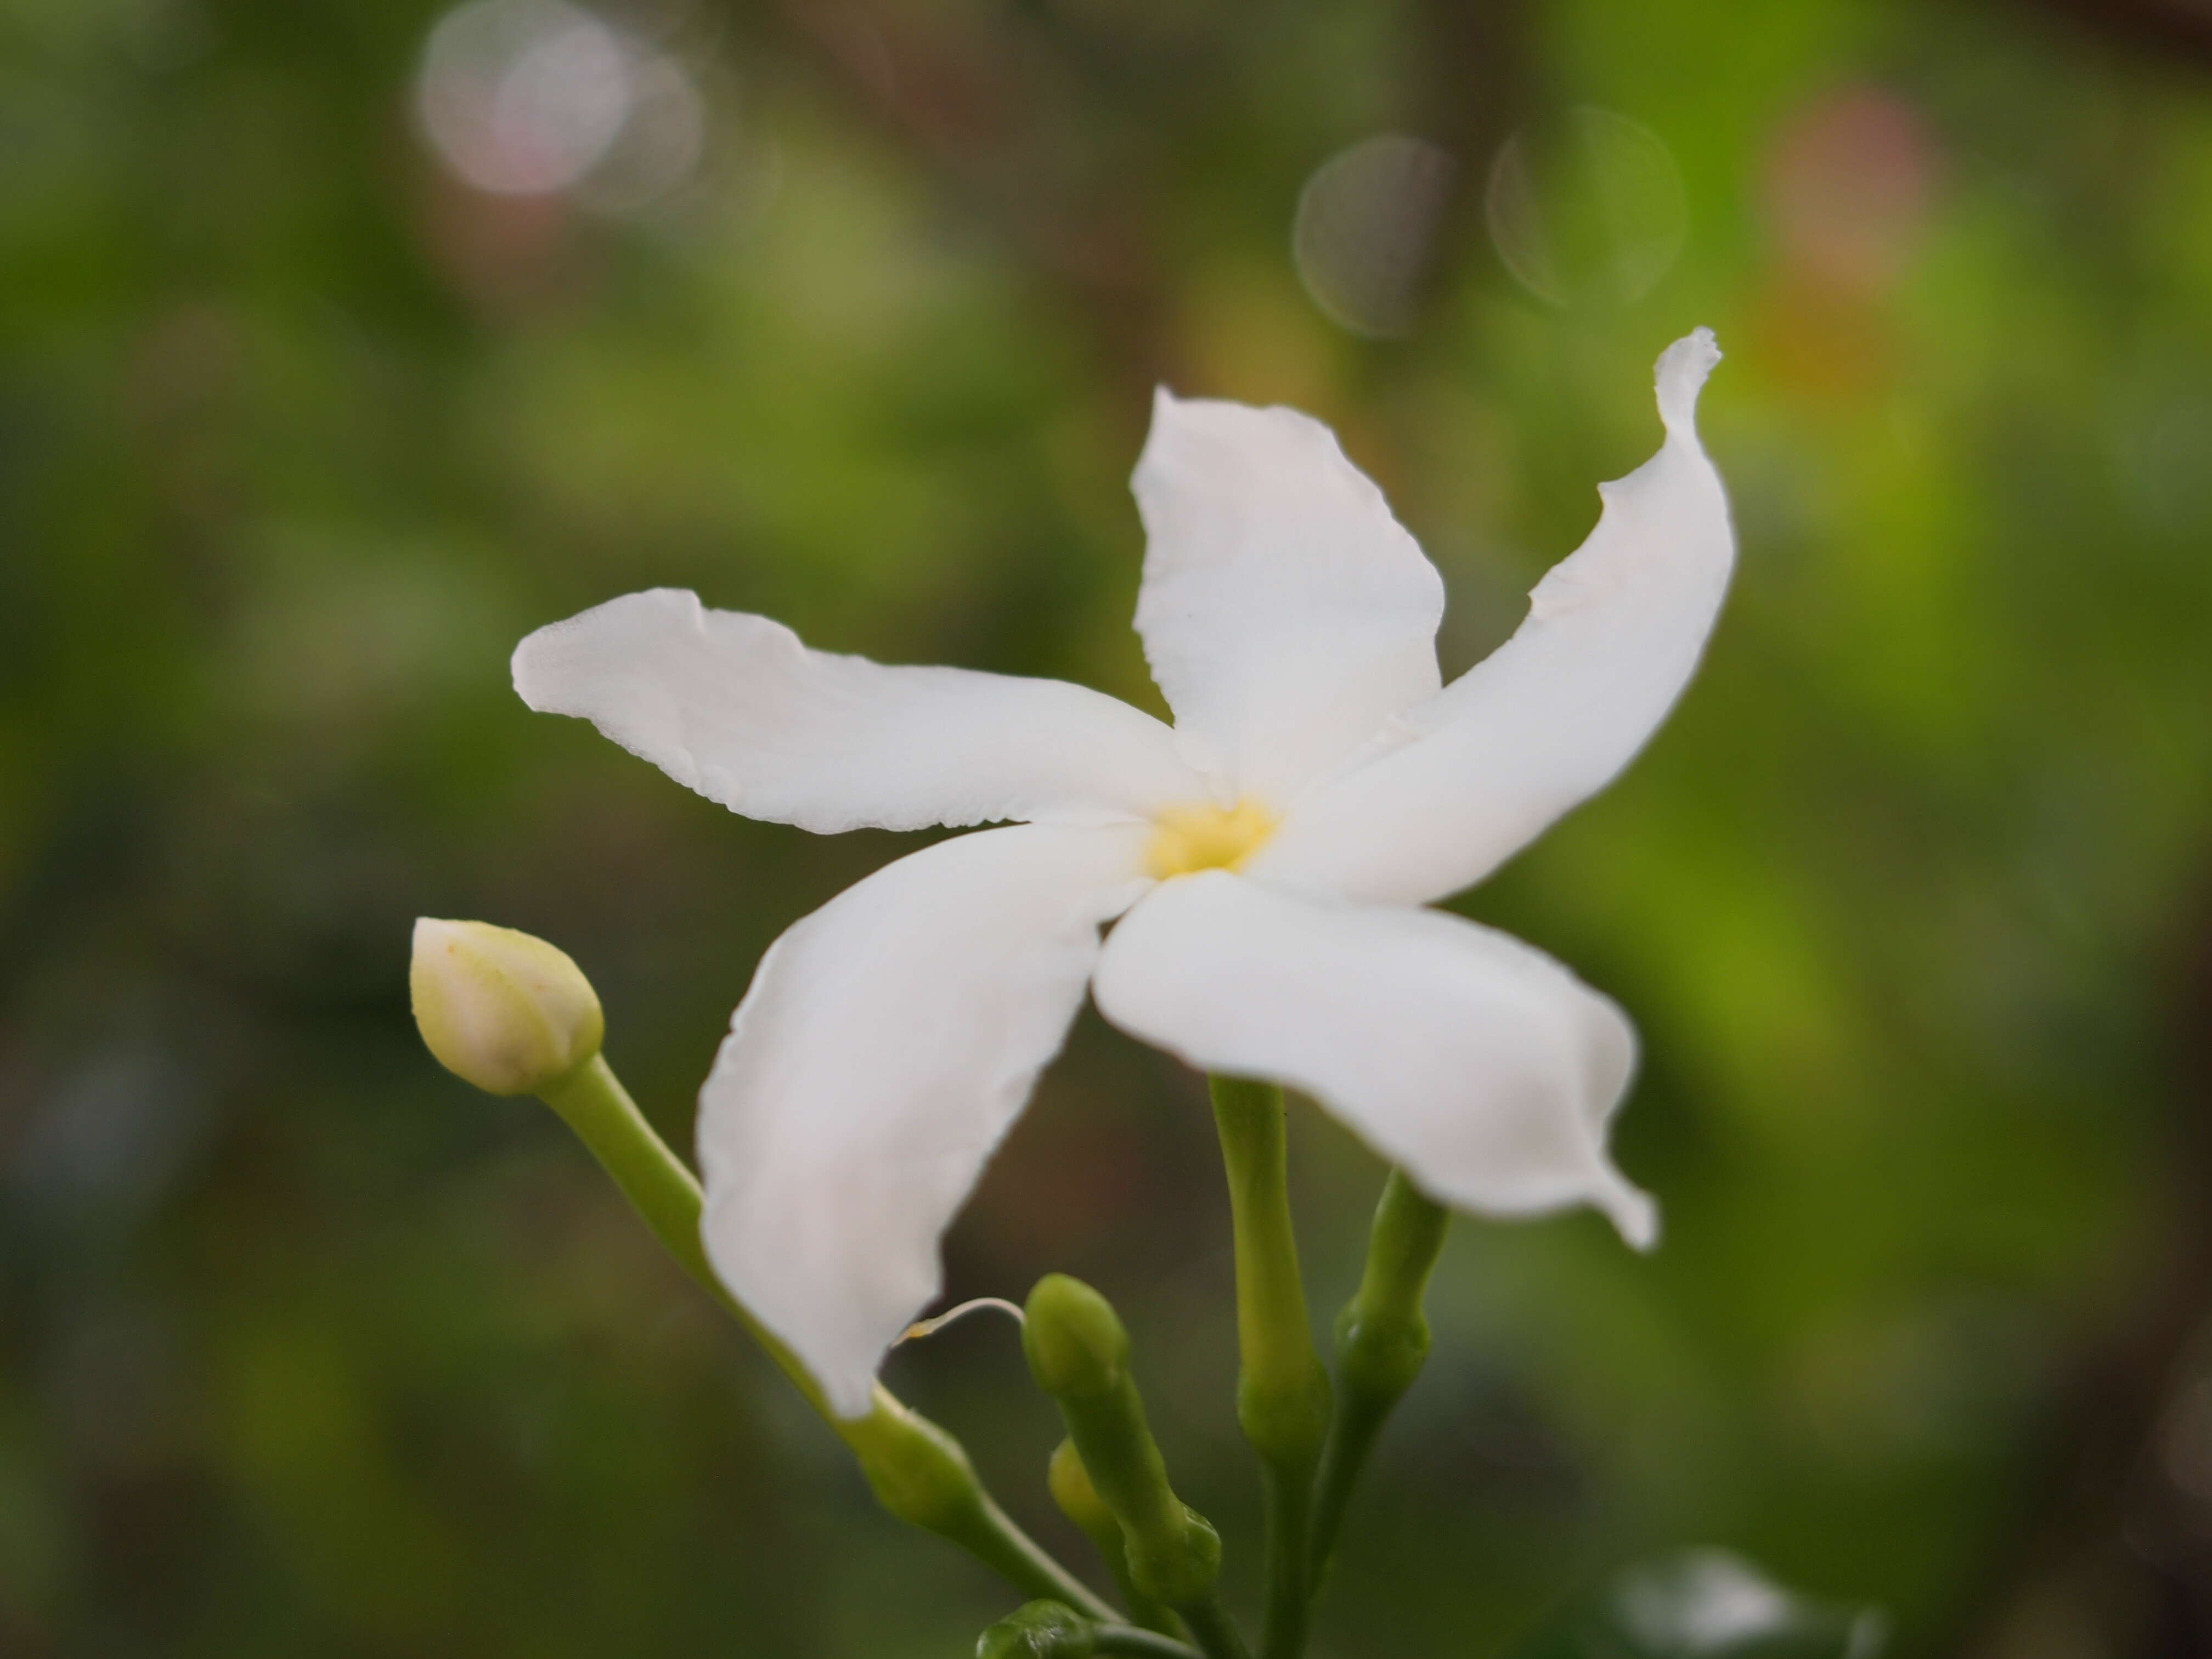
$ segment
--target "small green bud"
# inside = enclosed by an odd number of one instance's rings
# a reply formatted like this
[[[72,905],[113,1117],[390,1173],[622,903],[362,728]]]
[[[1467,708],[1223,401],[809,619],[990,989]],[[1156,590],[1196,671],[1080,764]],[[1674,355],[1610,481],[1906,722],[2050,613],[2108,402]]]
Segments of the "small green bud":
[[[981,1483],[963,1447],[950,1435],[928,1419],[880,1396],[870,1415],[840,1425],[842,1436],[855,1453],[872,1491],[884,1508],[898,1519],[941,1534],[958,1531],[977,1514],[983,1501]]]
[[[1091,1480],[1073,1439],[1063,1439],[1052,1455],[1048,1469],[1048,1492],[1063,1515],[1094,1540],[1111,1535],[1118,1548],[1120,1527]]]
[[[558,948],[526,933],[481,922],[420,918],[415,926],[410,979],[413,1012],[425,1043],[440,1063],[465,1080],[495,1096],[537,1093],[574,1073],[599,1053],[604,1036],[604,1017],[596,994],[575,963]]]
[[[1041,1389],[1054,1396],[1099,1395],[1118,1388],[1125,1373],[1130,1343],[1125,1328],[1103,1296],[1076,1279],[1055,1273],[1040,1280],[1028,1298],[1023,1340],[1029,1363]]]
[[[978,1640],[975,1650],[976,1659],[1084,1659],[1096,1650],[1091,1624],[1066,1605],[1050,1600],[1032,1601],[985,1632]]]

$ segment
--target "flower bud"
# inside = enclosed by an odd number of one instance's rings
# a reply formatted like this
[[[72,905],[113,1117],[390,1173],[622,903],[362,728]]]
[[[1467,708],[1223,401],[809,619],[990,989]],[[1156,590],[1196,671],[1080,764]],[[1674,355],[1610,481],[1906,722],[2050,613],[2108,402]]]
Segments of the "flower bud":
[[[1119,1525],[1097,1490],[1072,1439],[1062,1439],[1048,1462],[1048,1489],[1062,1514],[1093,1539],[1110,1534],[1119,1547]]]
[[[1054,1273],[1039,1281],[1028,1299],[1023,1339],[1030,1366],[1041,1387],[1050,1395],[1098,1394],[1119,1386],[1130,1347],[1125,1328],[1104,1297],[1089,1285],[1069,1276]]]
[[[575,1072],[599,1051],[605,1020],[596,993],[573,960],[555,946],[526,933],[481,922],[420,918],[416,922],[410,978],[413,1011],[422,1037],[434,1057],[457,1076],[494,1095],[510,1096],[538,1091]]]

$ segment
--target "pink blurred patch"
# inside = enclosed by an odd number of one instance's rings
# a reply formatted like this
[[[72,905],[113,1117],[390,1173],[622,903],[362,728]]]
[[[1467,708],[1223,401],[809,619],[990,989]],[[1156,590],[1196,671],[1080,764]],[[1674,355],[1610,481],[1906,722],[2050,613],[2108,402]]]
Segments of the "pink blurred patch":
[[[1917,110],[1883,88],[1861,84],[1834,90],[1802,109],[1778,137],[1770,157],[1765,194],[1767,212],[1785,261],[1809,276],[1869,296],[1893,286],[1908,268],[1923,239],[1940,168],[1936,144]]]

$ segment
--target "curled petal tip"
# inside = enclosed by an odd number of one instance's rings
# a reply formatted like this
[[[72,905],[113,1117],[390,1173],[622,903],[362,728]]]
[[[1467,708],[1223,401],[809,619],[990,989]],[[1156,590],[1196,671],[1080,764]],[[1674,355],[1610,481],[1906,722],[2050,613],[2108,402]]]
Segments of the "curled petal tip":
[[[1657,400],[1662,421],[1669,434],[1696,443],[1695,413],[1698,395],[1710,374],[1723,356],[1710,328],[1701,327],[1670,345],[1658,359],[1656,370]]]
[[[1658,1244],[1661,1229],[1658,1206],[1653,1199],[1616,1176],[1608,1190],[1599,1196],[1597,1202],[1627,1244],[1640,1252],[1650,1252]]]

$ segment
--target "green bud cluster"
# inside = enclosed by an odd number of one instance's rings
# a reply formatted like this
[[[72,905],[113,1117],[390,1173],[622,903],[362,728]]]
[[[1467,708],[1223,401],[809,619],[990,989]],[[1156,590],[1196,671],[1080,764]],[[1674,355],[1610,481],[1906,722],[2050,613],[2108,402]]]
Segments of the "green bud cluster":
[[[1145,1594],[1180,1611],[1210,1598],[1220,1566],[1220,1544],[1213,1528],[1176,1497],[1127,1364],[1130,1341],[1120,1320],[1100,1293],[1070,1276],[1054,1274],[1039,1282],[1028,1300],[1023,1341],[1038,1385],[1057,1402],[1082,1465],[1098,1496],[1121,1528],[1132,1581]]]

